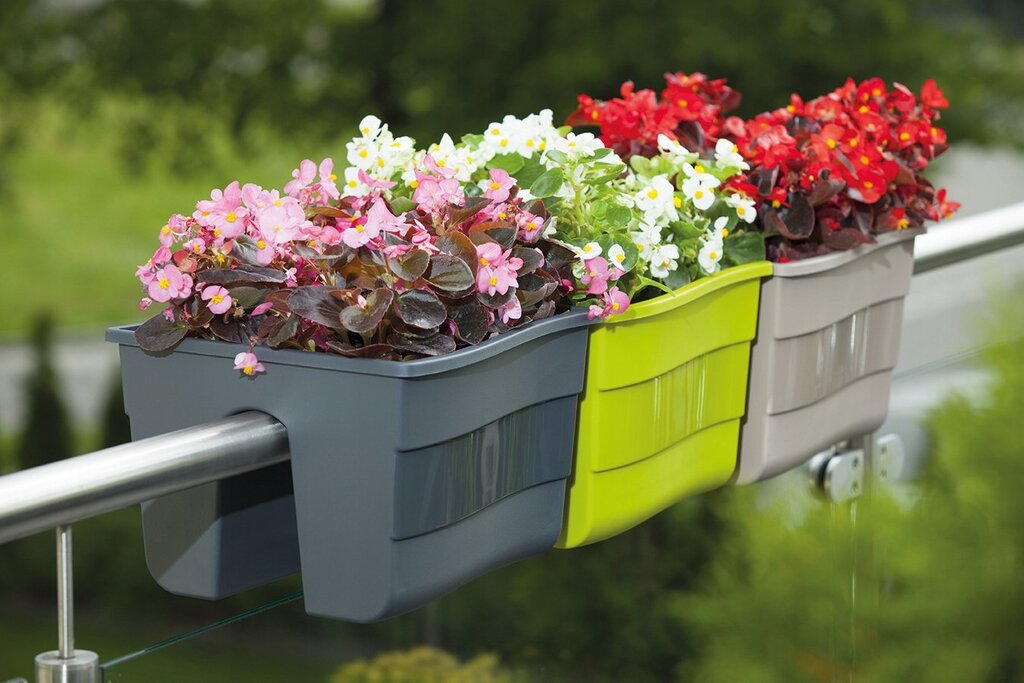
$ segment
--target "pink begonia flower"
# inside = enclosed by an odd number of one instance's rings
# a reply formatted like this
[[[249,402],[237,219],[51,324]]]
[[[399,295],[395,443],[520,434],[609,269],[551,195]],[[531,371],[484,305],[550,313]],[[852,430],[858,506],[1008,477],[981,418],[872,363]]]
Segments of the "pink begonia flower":
[[[153,302],[151,298],[147,297],[142,297],[139,302],[139,310],[146,310]]]
[[[293,267],[286,269],[285,274],[286,278],[285,285],[288,287],[294,287],[298,285],[296,277],[297,269],[298,268]]]
[[[505,324],[509,325],[511,320],[519,320],[522,315],[522,308],[518,297],[513,296],[509,301],[499,308],[498,313]]]
[[[167,225],[175,235],[180,236],[184,235],[188,231],[190,227],[189,223],[190,219],[180,214],[173,214],[169,219]]]
[[[317,173],[317,166],[312,160],[306,159],[301,161],[299,167],[291,172],[293,180],[289,181],[284,187],[284,193],[295,198],[303,188],[304,189],[312,183]]]
[[[358,169],[357,174],[360,182],[365,185],[371,190],[376,189],[389,189],[397,185],[397,182],[373,178],[367,175],[363,169]]]
[[[376,239],[383,232],[399,232],[406,226],[403,219],[393,215],[382,198],[377,196],[362,220],[358,220],[342,232],[342,239],[345,244],[353,248],[361,247]]]
[[[527,211],[522,211],[515,219],[517,224],[520,229],[519,234],[520,238],[529,243],[535,242],[541,237],[544,221],[541,217],[535,215]]]
[[[413,194],[413,201],[426,211],[433,214],[439,214],[448,204],[463,205],[465,198],[461,184],[456,178],[444,178],[440,180],[426,175],[418,175],[417,178],[419,183]]]
[[[582,284],[588,286],[587,294],[602,294],[608,291],[608,282],[611,278],[612,273],[608,270],[608,262],[602,257],[597,257],[584,261],[584,273],[580,280]]]
[[[244,218],[249,211],[241,205],[241,191],[238,181],[233,181],[222,191],[218,189],[211,190],[211,199],[198,201],[193,217],[200,225],[214,230],[214,236],[229,239],[238,236],[244,232],[245,226]]]
[[[155,278],[155,274],[152,262],[151,262],[138,266],[135,274],[143,286],[148,286],[151,281]]]
[[[175,242],[175,236],[173,233],[169,224],[165,224],[159,231],[158,238],[161,245],[168,248]]]
[[[155,272],[153,280],[148,284],[148,293],[150,298],[158,302],[165,302],[175,298],[182,298],[188,296],[192,287],[192,279],[188,276],[183,274],[173,265],[167,265]]]
[[[603,306],[599,305],[591,305],[588,311],[588,318],[591,319],[598,317],[606,318],[611,315],[621,314],[628,310],[630,303],[628,295],[620,290],[616,287],[612,287],[611,289],[603,294]]]
[[[322,191],[330,198],[336,200],[340,198],[340,193],[336,185],[337,176],[333,173],[334,165],[333,159],[329,157],[323,160],[319,166],[320,183]]]
[[[200,238],[195,238],[186,242],[182,245],[184,249],[194,254],[201,254],[206,252],[206,244],[204,240]]]
[[[429,154],[424,157],[423,162],[424,166],[430,171],[436,175],[443,178],[449,178],[455,175],[456,171],[441,164],[438,164],[434,158]]]
[[[165,246],[159,247],[151,258],[151,262],[155,265],[162,265],[170,260],[172,256],[171,250]]]
[[[256,256],[257,262],[263,265],[267,265],[273,260],[277,247],[292,241],[300,236],[300,226],[305,222],[305,214],[298,201],[292,198],[287,198],[279,204],[273,204],[256,214],[256,226],[259,232],[256,244],[258,250]]]
[[[518,287],[517,275],[516,271],[523,266],[523,261],[516,257],[511,257],[511,249],[503,253],[500,246],[492,241],[476,246],[478,261],[477,286],[479,292],[494,295],[496,292],[505,295],[510,287]]]
[[[265,368],[254,353],[250,352],[241,352],[235,356],[234,363],[234,369],[239,370],[244,374],[251,377],[257,373],[266,372]]]
[[[173,323],[175,322],[174,308],[167,308],[162,311],[161,315],[170,322]]]
[[[256,316],[261,315],[265,313],[273,307],[273,302],[269,301],[265,301],[251,310],[250,316]]]
[[[215,314],[222,314],[231,309],[234,303],[227,289],[221,286],[208,286],[203,289],[201,296],[202,300],[207,301],[208,308]]]
[[[486,182],[484,196],[496,203],[506,202],[510,195],[510,190],[515,184],[515,179],[511,177],[505,169],[490,169],[490,180]]]
[[[242,187],[241,194],[243,203],[250,213],[254,213],[281,201],[280,192],[275,189],[269,191],[265,190],[260,186],[252,183],[248,183]]]

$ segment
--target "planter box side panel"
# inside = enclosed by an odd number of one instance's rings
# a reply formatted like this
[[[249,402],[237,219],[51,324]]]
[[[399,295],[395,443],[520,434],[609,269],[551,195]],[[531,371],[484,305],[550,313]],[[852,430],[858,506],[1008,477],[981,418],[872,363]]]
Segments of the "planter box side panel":
[[[537,479],[566,474],[572,453],[576,397],[581,387],[588,330],[580,328],[532,340],[519,347],[455,371],[398,381],[393,395],[376,397],[369,385],[359,394],[372,410],[335,424],[294,433],[292,462],[306,607],[308,613],[361,622],[379,620],[416,607],[489,570],[554,544],[564,503],[564,480],[504,482],[502,489],[469,494],[448,508],[449,499],[424,504],[425,481],[415,482],[402,469],[416,454],[405,449],[411,445],[427,451],[418,455],[444,461],[450,452],[462,465],[448,468],[447,490],[465,493],[481,484],[478,474],[488,456],[488,439],[505,430],[506,448],[495,457],[510,462],[504,471],[537,459],[537,454],[519,454],[507,446],[543,447],[547,458]],[[523,500],[533,500],[541,491],[558,492],[558,500],[530,509],[533,516],[525,517]],[[539,430],[533,434],[510,435],[512,427]],[[509,532],[510,512],[523,527]],[[449,436],[441,443],[433,441],[441,433]],[[401,548],[417,548],[411,556]],[[415,509],[401,513],[406,503]],[[474,460],[466,462],[467,448]],[[508,392],[499,382],[508,380]]]
[[[580,405],[577,451],[564,529],[558,547],[572,547],[601,540],[640,523],[683,498],[726,483],[736,465],[739,420],[744,413],[751,341],[756,329],[760,277],[722,287],[665,314],[596,328],[592,334],[585,390]],[[637,467],[635,475],[625,471]]]
[[[775,277],[763,284],[758,334],[752,349],[749,397],[742,430],[739,465],[732,481],[738,484],[753,483],[796,467],[833,443],[867,433],[881,425],[887,413],[892,370],[898,358],[904,297],[908,291],[913,268],[912,239],[885,244],[831,271],[827,270],[801,277]]]
[[[459,521],[513,494],[540,484],[567,478],[570,470],[577,410],[576,395],[529,406],[499,419],[461,437],[431,447],[398,453],[395,480],[395,522],[393,539],[400,540],[431,532]]]
[[[739,420],[732,420],[708,427],[679,442],[662,452],[630,466],[600,472],[578,471],[572,486],[566,519],[556,547],[571,548],[589,544],[612,537],[634,527],[673,505],[684,498],[718,488],[727,482],[735,467],[736,446],[739,436]]]
[[[373,609],[355,609],[351,598],[330,566],[316,566],[309,575],[305,566],[303,577],[305,592],[306,610],[309,614],[365,623],[392,617],[417,608],[489,572],[517,561],[550,550],[560,531],[565,497],[565,480],[559,480],[532,487],[502,500],[456,523],[433,532],[392,543],[390,573],[379,578],[379,583],[388,586],[382,600],[374,603]],[[336,559],[340,563],[354,561],[350,552]]]
[[[172,593],[208,599],[220,599],[300,571],[290,468],[284,463],[163,497],[143,504],[142,511],[147,565],[158,584]],[[120,346],[126,410],[134,439],[141,439],[204,423],[249,409],[262,409],[254,404],[236,404],[218,392],[210,378],[224,372],[237,376],[221,359],[180,355],[154,359],[135,347]]]

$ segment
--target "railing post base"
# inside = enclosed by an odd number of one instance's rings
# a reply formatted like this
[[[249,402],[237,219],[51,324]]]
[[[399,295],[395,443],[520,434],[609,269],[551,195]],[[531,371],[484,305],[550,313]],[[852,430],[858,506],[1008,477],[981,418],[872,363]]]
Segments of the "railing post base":
[[[73,656],[69,658],[62,658],[57,650],[39,654],[35,659],[35,683],[100,683],[98,656],[95,652],[84,650],[75,650]]]

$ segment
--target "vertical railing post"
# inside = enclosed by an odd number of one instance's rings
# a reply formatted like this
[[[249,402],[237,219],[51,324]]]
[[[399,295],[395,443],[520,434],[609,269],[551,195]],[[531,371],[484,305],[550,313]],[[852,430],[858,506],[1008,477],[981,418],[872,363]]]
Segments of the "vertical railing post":
[[[98,657],[96,653],[84,650],[75,650],[74,643],[73,569],[72,529],[70,525],[60,525],[56,530],[58,649],[40,654],[35,658],[35,671],[36,683],[99,683]]]

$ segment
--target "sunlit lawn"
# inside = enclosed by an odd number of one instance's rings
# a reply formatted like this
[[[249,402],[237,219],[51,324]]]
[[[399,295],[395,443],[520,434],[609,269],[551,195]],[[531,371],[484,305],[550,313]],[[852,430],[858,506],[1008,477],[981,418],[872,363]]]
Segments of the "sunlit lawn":
[[[248,146],[249,154],[243,155],[223,136],[195,153],[211,160],[176,178],[159,159],[150,159],[148,172],[132,173],[117,151],[126,144],[120,123],[125,103],[106,102],[85,120],[65,106],[44,101],[33,106],[22,142],[4,163],[9,192],[0,198],[0,227],[3,274],[0,283],[0,338],[21,335],[34,313],[48,309],[57,315],[60,328],[90,330],[106,324],[142,318],[136,306],[140,293],[133,275],[136,266],[146,261],[157,245],[156,232],[172,212],[190,213],[196,200],[236,179],[280,188],[302,156],[299,143],[268,139]],[[341,145],[312,145],[305,153],[340,156],[345,151]],[[143,151],[143,155],[158,156],[160,151]]]

